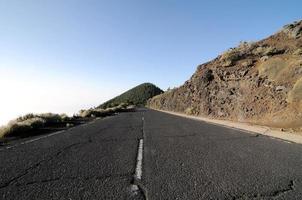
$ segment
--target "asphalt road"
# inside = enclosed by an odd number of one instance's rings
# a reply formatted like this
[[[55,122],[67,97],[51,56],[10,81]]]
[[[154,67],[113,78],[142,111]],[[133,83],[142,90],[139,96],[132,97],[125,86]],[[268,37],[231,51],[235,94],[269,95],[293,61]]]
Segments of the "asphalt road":
[[[34,138],[28,138],[0,148],[0,199],[33,200],[60,199],[64,200],[83,199],[147,199],[151,200],[170,199],[271,199],[302,199],[302,146],[259,135],[255,135],[159,112],[143,109],[136,112],[122,113],[116,116],[98,120],[83,126],[79,126],[57,134],[38,136]]]

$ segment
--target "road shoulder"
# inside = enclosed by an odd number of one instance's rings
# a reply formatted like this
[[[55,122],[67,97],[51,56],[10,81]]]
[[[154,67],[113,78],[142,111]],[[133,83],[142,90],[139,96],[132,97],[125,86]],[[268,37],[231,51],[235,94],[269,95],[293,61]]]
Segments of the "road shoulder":
[[[302,137],[301,133],[283,132],[284,131],[273,130],[272,128],[265,126],[253,125],[246,123],[234,122],[225,120],[221,120],[211,119],[203,117],[197,116],[192,116],[181,113],[169,111],[154,109],[149,108],[152,110],[158,111],[178,116],[192,119],[221,126],[225,127],[239,130],[252,134],[259,134],[274,138],[275,139],[280,139],[285,141],[290,142],[301,144],[302,144]]]

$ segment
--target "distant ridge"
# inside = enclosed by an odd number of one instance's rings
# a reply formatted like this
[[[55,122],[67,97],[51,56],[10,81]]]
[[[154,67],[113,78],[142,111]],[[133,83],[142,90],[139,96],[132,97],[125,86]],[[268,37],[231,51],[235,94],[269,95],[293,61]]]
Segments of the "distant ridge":
[[[122,103],[127,103],[135,105],[145,105],[148,99],[149,99],[155,96],[163,93],[163,91],[152,83],[143,83],[131,89],[112,99],[104,103],[97,107],[98,108],[105,108],[114,106],[118,105]]]

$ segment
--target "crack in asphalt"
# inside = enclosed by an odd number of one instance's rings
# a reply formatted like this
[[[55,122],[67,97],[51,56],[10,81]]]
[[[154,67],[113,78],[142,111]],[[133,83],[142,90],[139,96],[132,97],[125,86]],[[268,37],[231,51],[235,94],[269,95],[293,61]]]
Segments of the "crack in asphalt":
[[[247,195],[243,194],[242,196],[237,197],[233,197],[232,200],[252,199],[261,198],[271,198],[275,199],[289,192],[294,191],[295,184],[294,180],[290,180],[289,184],[285,187],[268,193],[260,194],[259,193],[252,195]]]
[[[32,170],[37,168],[43,164],[45,162],[51,161],[52,160],[64,153],[66,151],[74,147],[79,145],[83,145],[89,143],[93,142],[92,141],[90,138],[88,141],[75,143],[67,146],[63,148],[54,154],[45,159],[42,160],[34,164],[26,169],[25,169],[23,173],[21,173],[8,181],[7,182],[0,185],[0,189],[1,189],[5,188],[9,186],[15,182],[16,182],[20,179],[28,174]]]

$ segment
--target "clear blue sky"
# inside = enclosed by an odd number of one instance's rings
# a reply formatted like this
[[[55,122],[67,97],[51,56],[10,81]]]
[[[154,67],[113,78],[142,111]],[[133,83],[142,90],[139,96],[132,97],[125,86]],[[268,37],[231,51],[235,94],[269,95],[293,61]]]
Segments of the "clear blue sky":
[[[163,89],[181,85],[195,72],[196,66],[213,58],[223,51],[238,44],[242,40],[248,41],[261,39],[279,30],[283,25],[302,18],[302,1],[250,0],[213,0],[209,1],[161,0],[81,0],[0,0],[0,90],[6,92],[6,102],[0,104],[11,103],[5,107],[19,106],[19,110],[26,107],[21,113],[31,111],[61,111],[70,113],[82,107],[87,107],[98,104],[142,82],[152,82]],[[0,107],[0,114],[9,112]],[[23,103],[26,98],[27,104]]]

